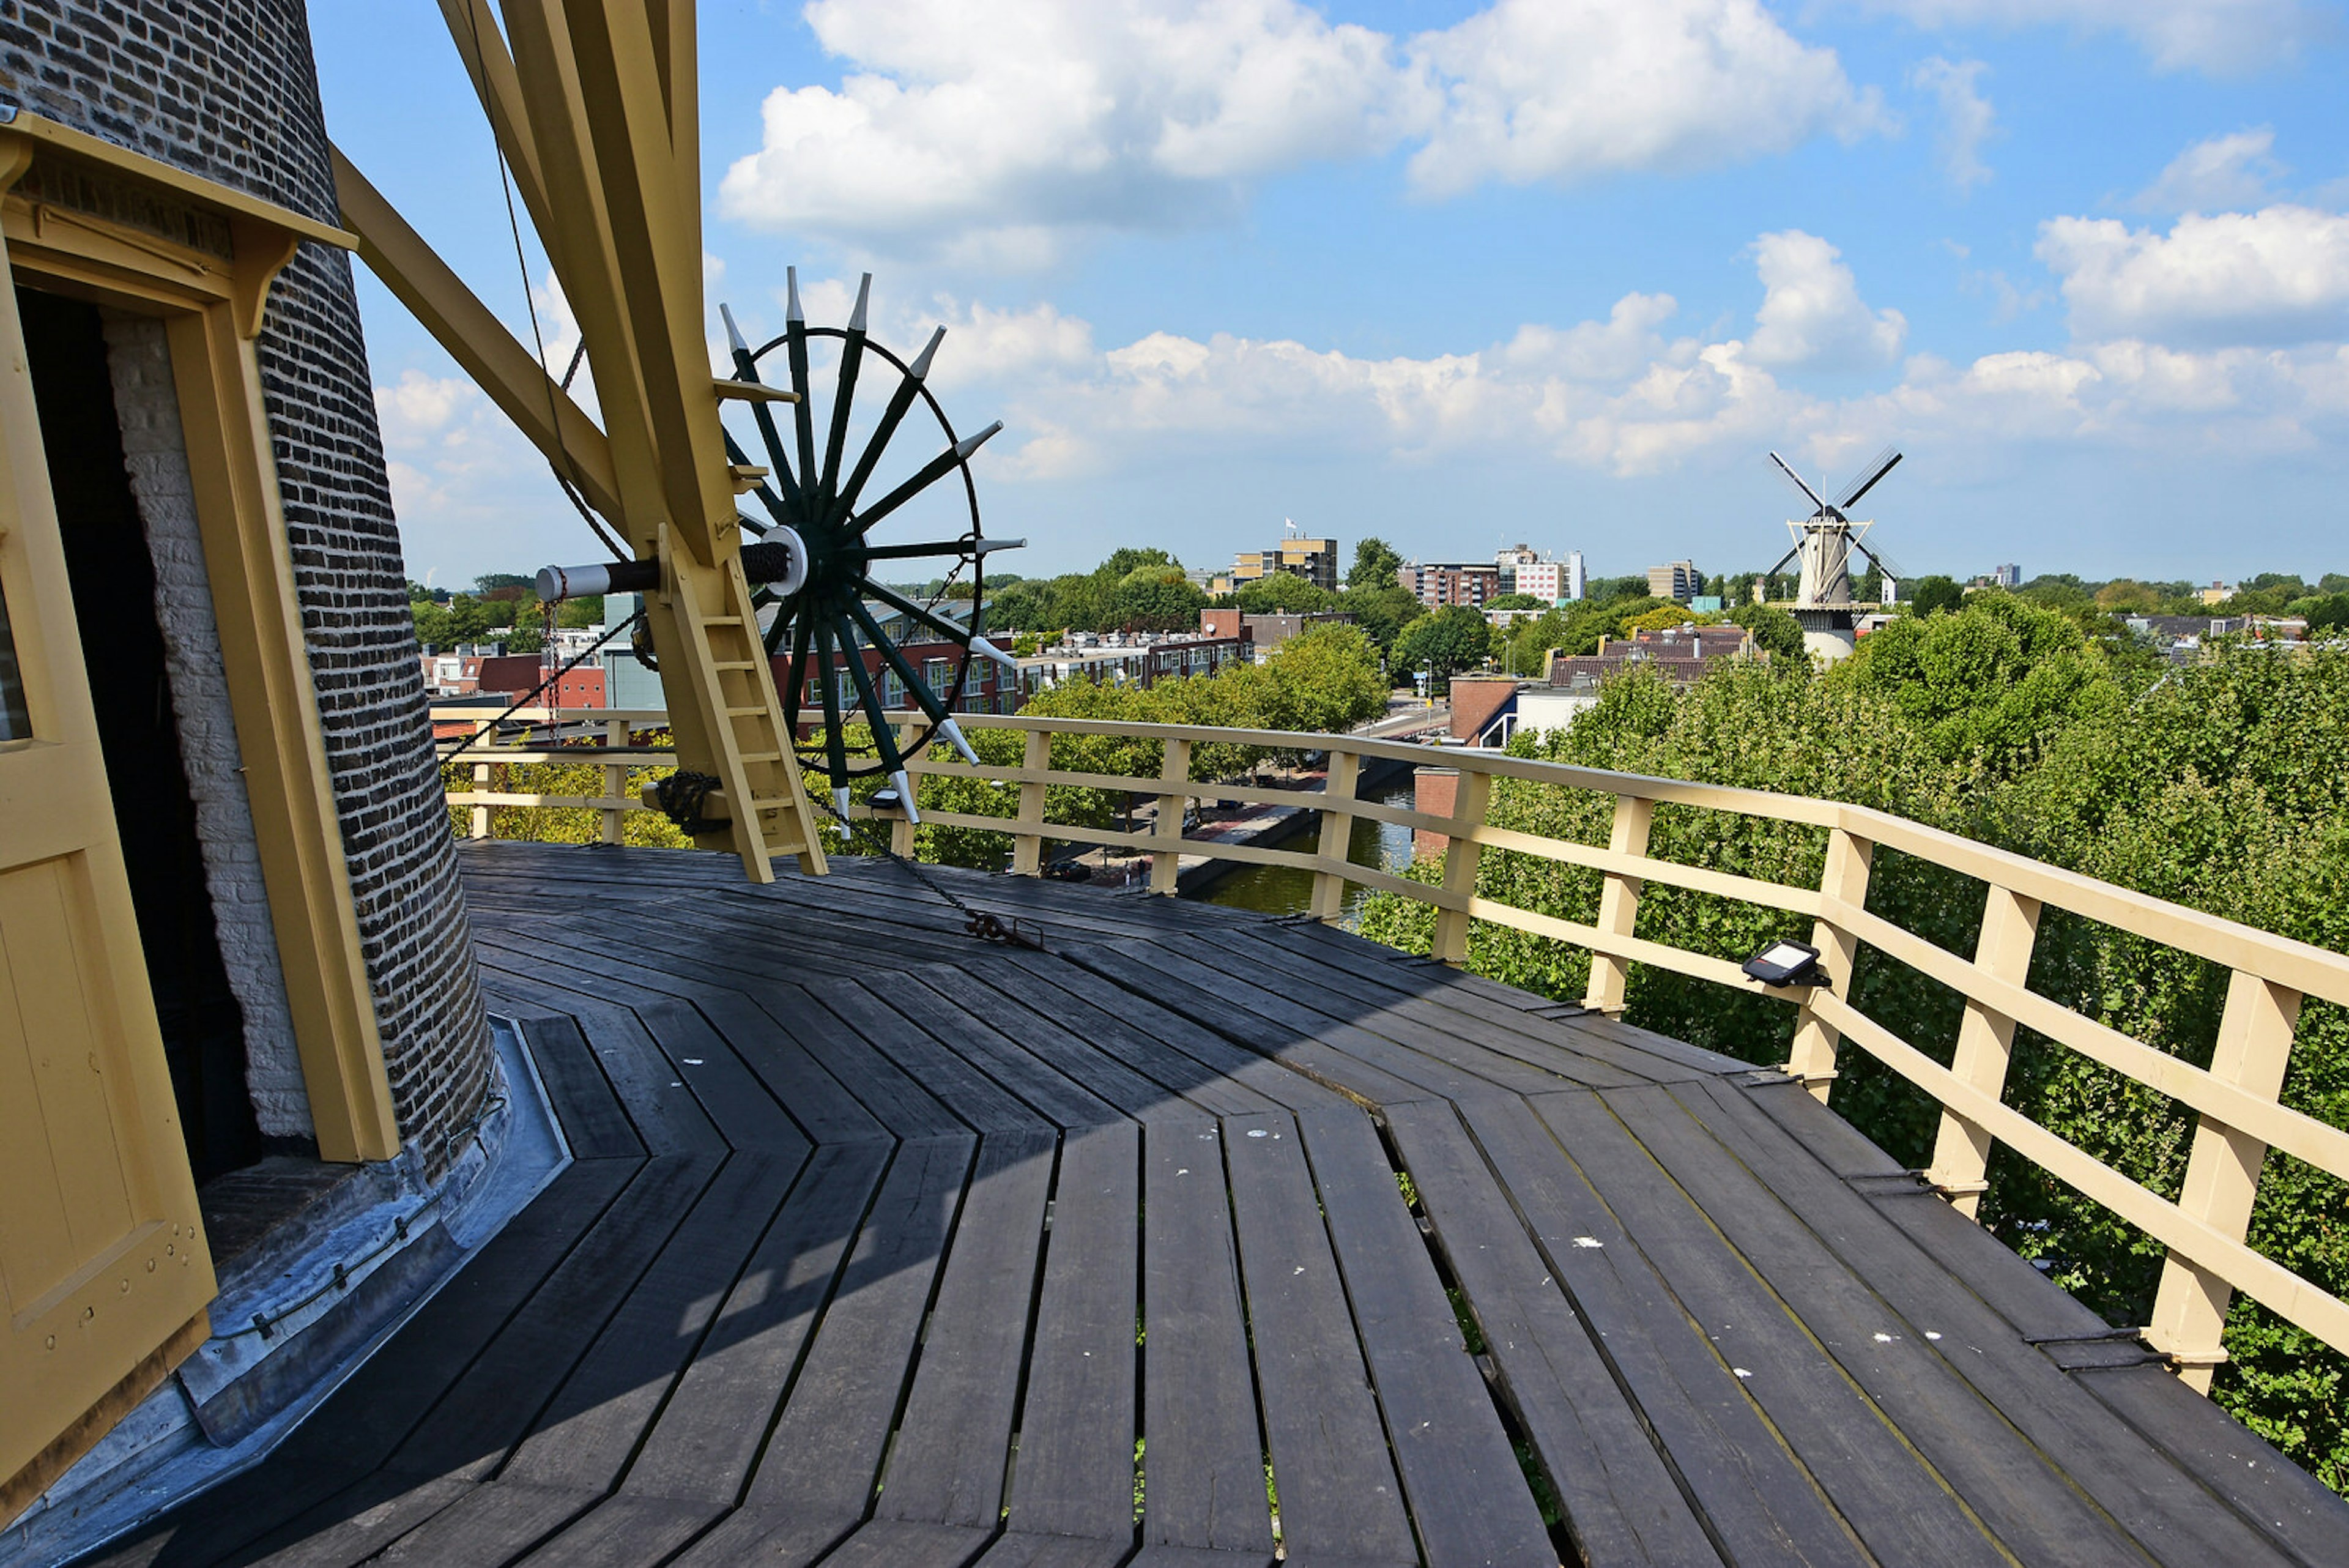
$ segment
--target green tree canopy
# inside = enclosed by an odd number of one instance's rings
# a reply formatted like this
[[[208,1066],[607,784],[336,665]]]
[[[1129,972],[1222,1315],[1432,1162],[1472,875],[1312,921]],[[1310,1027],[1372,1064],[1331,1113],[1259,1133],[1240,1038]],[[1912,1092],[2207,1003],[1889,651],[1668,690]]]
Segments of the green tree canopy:
[[[1382,676],[1377,649],[1359,627],[1339,623],[1314,627],[1284,642],[1269,655],[1265,666],[1271,680],[1270,717],[1277,728],[1311,732],[1343,733],[1384,712],[1390,688]]]
[[[1962,588],[1953,578],[1940,575],[1930,575],[1914,580],[1909,587],[1910,603],[1916,616],[1929,616],[1944,611],[1954,611],[1963,604],[1965,597]]]
[[[1747,603],[1731,609],[1728,619],[1753,631],[1757,647],[1782,663],[1806,666],[1804,635],[1800,624],[1791,613],[1771,606]]]
[[[1397,586],[1396,573],[1404,563],[1402,557],[1384,540],[1376,536],[1366,536],[1358,541],[1351,564],[1344,583],[1349,589],[1374,588]]]
[[[1238,607],[1247,614],[1285,613],[1321,613],[1338,608],[1338,596],[1318,587],[1298,574],[1276,570],[1258,579],[1239,585],[1233,597]]]
[[[1956,613],[1897,618],[1860,640],[1856,652],[1833,669],[1828,679],[1889,703],[1948,760],[1970,760],[1999,771],[2019,764],[2047,734],[2082,717],[2093,702],[2113,698],[2101,650],[2091,646],[2075,619],[2019,595],[1979,595]]]
[[[1423,669],[1429,670],[1433,687],[1444,690],[1454,672],[1477,667],[1493,653],[1494,631],[1479,612],[1468,607],[1452,605],[1411,621],[1398,637],[1391,659],[1397,672],[1409,676]]]
[[[1528,594],[1513,593],[1500,596],[1487,602],[1484,607],[1488,611],[1496,610],[1542,609],[1550,607],[1550,602]]]

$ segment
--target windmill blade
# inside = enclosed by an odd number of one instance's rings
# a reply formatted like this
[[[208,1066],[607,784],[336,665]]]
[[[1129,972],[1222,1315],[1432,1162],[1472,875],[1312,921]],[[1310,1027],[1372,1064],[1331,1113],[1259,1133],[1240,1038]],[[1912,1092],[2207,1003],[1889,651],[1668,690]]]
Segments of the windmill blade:
[[[999,420],[974,435],[963,439],[923,466],[915,475],[888,493],[872,508],[854,520],[857,533],[862,534],[964,462],[1003,427]]]
[[[1862,471],[1867,476],[1864,481],[1857,483],[1838,504],[1838,509],[1848,509],[1901,462],[1904,454],[1889,447],[1870,462],[1870,467]]]
[[[801,501],[801,488],[786,455],[768,402],[755,400],[751,404],[751,413],[768,453],[771,473],[785,496],[796,504]],[[757,373],[756,361],[728,306],[720,304],[720,313],[728,333],[736,379],[762,385]],[[750,461],[728,435],[730,462],[744,465]],[[763,502],[767,499],[764,483],[760,486]],[[775,513],[778,521],[787,521],[780,513]]]
[[[1769,460],[1777,469],[1811,504],[1817,513],[1824,513],[1828,510],[1827,504],[1773,450],[1769,454]]]
[[[874,469],[923,387],[932,360],[947,329],[938,326],[926,347],[907,369],[833,505],[835,514],[843,517],[852,514],[858,499]]]
[[[1906,580],[1907,574],[1881,552],[1866,544],[1862,539],[1855,537],[1853,541],[1854,546],[1868,557],[1881,574],[1897,581]]]
[[[1790,549],[1762,575],[1765,578],[1779,575],[1784,567],[1795,561],[1799,553],[1800,545]]]
[[[867,334],[867,314],[872,274],[863,274],[856,302],[846,329],[836,380],[836,386],[821,483],[817,488],[818,496],[828,499],[835,494],[840,462]]]

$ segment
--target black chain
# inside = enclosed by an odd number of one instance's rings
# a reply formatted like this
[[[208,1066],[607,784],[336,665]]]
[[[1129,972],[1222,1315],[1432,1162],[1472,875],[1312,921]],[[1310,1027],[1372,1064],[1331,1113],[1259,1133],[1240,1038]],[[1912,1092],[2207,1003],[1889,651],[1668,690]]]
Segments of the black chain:
[[[881,853],[908,874],[913,880],[965,917],[965,933],[977,940],[999,945],[1015,946],[1040,951],[1045,950],[1041,933],[1015,917],[1007,922],[991,912],[974,909],[948,888],[927,875],[918,862],[899,854],[885,844]],[[854,826],[831,801],[817,801],[822,809],[847,829]]]

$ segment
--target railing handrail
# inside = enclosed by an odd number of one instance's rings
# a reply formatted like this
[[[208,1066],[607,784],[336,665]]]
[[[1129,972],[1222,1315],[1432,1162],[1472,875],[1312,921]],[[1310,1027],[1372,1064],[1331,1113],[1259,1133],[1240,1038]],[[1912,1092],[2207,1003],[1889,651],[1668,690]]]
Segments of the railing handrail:
[[[2271,1147],[2349,1180],[2349,1133],[2278,1103],[2302,996],[2349,1005],[2349,956],[2175,904],[1868,806],[1374,737],[1016,714],[957,714],[966,731],[1005,730],[1030,736],[1022,763],[970,765],[930,747],[909,763],[916,776],[965,777],[1019,788],[1016,816],[923,809],[924,822],[1011,836],[1016,871],[1037,872],[1046,840],[1134,850],[1151,857],[1153,890],[1173,891],[1181,856],[1287,867],[1315,876],[1314,913],[1334,919],[1348,883],[1398,894],[1435,909],[1434,957],[1462,962],[1471,921],[1484,919],[1591,950],[1590,1004],[1619,1012],[1630,963],[1640,962],[1794,1002],[1798,1018],[1787,1070],[1825,1100],[1838,1044],[1848,1038],[1938,1101],[1943,1118],[1929,1179],[1970,1215],[1982,1189],[1991,1143],[2001,1141],[2170,1248],[2147,1336],[2206,1389],[2231,1291],[2240,1289],[2336,1348],[2349,1353],[2349,1305],[2244,1244],[2262,1162]],[[2209,1068],[2193,1065],[2025,986],[2040,912],[2048,906],[2209,961],[2232,974],[2217,1050]],[[2163,1198],[2000,1103],[2017,1024],[2200,1113],[2181,1199]],[[1729,961],[1634,936],[1640,890],[1651,881],[1812,917],[1826,977],[1816,989],[1760,987]],[[492,805],[578,805],[604,812],[605,841],[617,843],[625,771],[665,753],[619,746],[472,751],[475,791],[450,794],[485,836]],[[1798,887],[1654,857],[1647,846],[1657,805],[1713,810],[1824,830],[1828,839],[1821,885]],[[1869,858],[1880,845],[1985,883],[1989,895],[1980,950],[1971,960],[1866,910]],[[1851,1004],[1850,971],[1862,943],[1958,992],[1966,1005],[1954,1062],[1945,1067]],[[1602,879],[1599,918],[1588,925],[1478,897],[1475,871],[1485,847],[1593,869]],[[1485,819],[1493,779],[1507,778],[1612,796],[1615,818],[1605,847],[1497,826]],[[1299,851],[1182,837],[1182,802],[1219,796],[1277,801],[1321,814],[1319,847]],[[1200,744],[1330,755],[1323,789],[1280,791],[1188,777]],[[1356,816],[1436,832],[1446,839],[1441,885],[1348,862],[1347,836]],[[1454,808],[1448,816],[1351,798],[1361,763],[1371,759],[1441,764],[1460,773]],[[1158,797],[1160,819],[1137,831],[1049,823],[1043,791],[1055,785]],[[1052,768],[1050,740],[1062,733],[1161,742],[1166,765],[1153,777]],[[562,797],[489,791],[491,764],[542,761],[605,765],[602,796]],[[561,710],[566,722],[606,721],[609,735],[667,715],[641,711]],[[895,847],[910,854],[914,831],[900,815],[893,822]]]

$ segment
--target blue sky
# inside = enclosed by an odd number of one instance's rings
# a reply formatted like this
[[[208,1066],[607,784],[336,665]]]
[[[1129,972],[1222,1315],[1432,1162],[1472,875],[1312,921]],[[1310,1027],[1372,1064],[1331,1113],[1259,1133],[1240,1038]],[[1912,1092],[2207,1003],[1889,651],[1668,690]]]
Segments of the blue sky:
[[[1277,537],[1285,518],[1346,542],[1375,533],[1421,558],[1475,557],[1519,538],[1618,574],[1687,555],[1710,572],[1758,568],[1780,553],[1790,498],[1764,453],[1836,477],[1889,441],[1909,458],[1869,500],[1884,548],[1910,573],[1990,568],[2194,578],[2349,568],[2349,17],[2319,0],[1566,0],[1347,5],[1157,0],[825,0],[812,5],[710,2],[701,5],[705,198],[712,286],[754,334],[780,329],[783,265],[797,263],[812,319],[842,321],[859,271],[874,272],[875,334],[911,355],[935,321],[950,327],[933,382],[963,428],[1006,421],[978,468],[988,530],[1033,541],[998,565],[1033,574],[1086,566],[1120,544],[1158,544],[1201,566]],[[490,137],[433,6],[318,0],[311,13],[329,126],[341,145],[527,343],[531,328]],[[361,294],[410,574],[447,583],[596,553],[540,462],[364,271]],[[533,242],[525,245],[551,353],[575,341]]]

